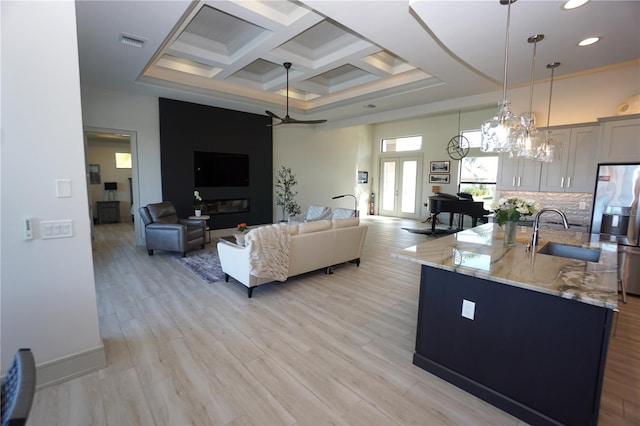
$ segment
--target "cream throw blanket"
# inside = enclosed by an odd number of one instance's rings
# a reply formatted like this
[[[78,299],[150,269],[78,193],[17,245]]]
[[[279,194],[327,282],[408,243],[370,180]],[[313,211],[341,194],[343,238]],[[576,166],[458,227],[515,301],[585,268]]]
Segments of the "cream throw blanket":
[[[253,229],[245,236],[246,244],[250,254],[249,263],[249,267],[251,275],[262,278],[266,278],[280,281],[284,281],[288,278],[289,260],[290,236],[288,224],[274,224]]]

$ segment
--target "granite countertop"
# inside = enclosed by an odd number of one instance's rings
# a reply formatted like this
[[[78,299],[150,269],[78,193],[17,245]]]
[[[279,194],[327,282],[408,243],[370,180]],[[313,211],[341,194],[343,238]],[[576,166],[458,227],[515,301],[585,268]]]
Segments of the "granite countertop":
[[[517,246],[508,248],[503,246],[503,231],[497,224],[489,223],[430,241],[392,253],[392,257],[472,276],[578,301],[610,309],[616,309],[618,297],[617,272],[617,244],[599,241],[598,235],[591,235],[582,231],[550,229],[541,228],[538,235],[539,240],[536,248],[527,252],[526,247],[531,238],[531,227],[519,226],[517,232]],[[601,255],[598,263],[536,253],[549,241],[577,246],[600,249]]]

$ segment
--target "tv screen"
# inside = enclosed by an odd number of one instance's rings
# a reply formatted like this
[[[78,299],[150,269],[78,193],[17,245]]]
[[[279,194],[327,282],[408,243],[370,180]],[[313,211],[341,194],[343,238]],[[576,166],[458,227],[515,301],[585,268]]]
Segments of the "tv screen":
[[[245,154],[222,153],[194,151],[194,181],[195,187],[228,187],[249,186],[249,156]]]

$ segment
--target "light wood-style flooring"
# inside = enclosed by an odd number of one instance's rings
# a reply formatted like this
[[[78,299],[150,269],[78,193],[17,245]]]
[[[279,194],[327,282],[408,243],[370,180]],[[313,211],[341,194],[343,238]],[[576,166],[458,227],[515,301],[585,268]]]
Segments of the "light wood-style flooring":
[[[263,285],[254,291],[252,300],[246,297],[246,287],[234,281],[206,284],[175,261],[178,254],[158,252],[149,257],[143,247],[135,247],[132,224],[96,225],[94,259],[99,318],[108,364],[107,368],[58,385],[38,389],[28,425],[317,425],[334,424],[367,425],[523,425],[521,421],[412,365],[419,289],[419,266],[391,258],[389,252],[425,241],[426,237],[400,229],[425,227],[421,222],[374,216],[361,219],[370,226],[360,268],[351,263],[336,269],[331,276],[318,271],[280,283]],[[600,425],[640,425],[640,298],[632,297],[627,305],[621,305],[617,333],[610,345],[600,417]]]

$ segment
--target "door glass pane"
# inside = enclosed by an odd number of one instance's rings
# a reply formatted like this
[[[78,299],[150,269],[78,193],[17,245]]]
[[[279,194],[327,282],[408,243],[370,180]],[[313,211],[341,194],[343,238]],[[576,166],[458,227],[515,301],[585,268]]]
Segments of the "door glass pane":
[[[395,167],[396,163],[395,162],[383,162],[383,187],[382,208],[383,210],[392,211],[394,210],[395,192]]]
[[[417,161],[403,161],[402,176],[402,191],[401,212],[406,213],[415,213],[416,195],[417,169]]]

